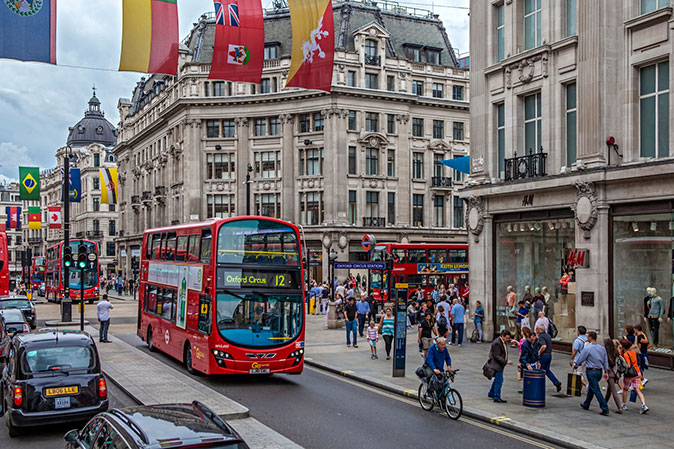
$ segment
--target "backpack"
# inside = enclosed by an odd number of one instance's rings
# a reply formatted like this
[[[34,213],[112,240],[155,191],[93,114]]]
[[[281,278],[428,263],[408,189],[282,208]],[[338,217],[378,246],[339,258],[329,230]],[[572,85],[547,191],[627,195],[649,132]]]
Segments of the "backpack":
[[[554,323],[553,324],[552,320],[549,320],[548,333],[549,334],[551,338],[556,338],[558,334],[558,330]]]
[[[628,367],[627,363],[624,358],[620,355],[618,354],[616,358],[615,365],[615,369],[618,376],[623,376],[627,371]]]
[[[476,343],[479,339],[479,333],[477,329],[474,329],[471,335],[470,340],[472,343]]]
[[[448,321],[446,317],[442,314],[441,314],[439,319],[438,320],[438,327],[447,328],[448,328]]]

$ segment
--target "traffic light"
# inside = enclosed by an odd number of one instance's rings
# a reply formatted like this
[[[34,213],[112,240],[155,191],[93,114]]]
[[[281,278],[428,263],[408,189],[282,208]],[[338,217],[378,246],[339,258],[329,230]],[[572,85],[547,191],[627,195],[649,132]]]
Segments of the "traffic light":
[[[64,248],[64,250],[63,263],[64,267],[71,267],[72,265],[72,250],[70,246],[69,245]]]
[[[82,269],[86,268],[87,253],[87,249],[86,245],[82,244],[80,244],[78,248],[78,268]]]
[[[138,256],[133,256],[131,259],[131,266],[132,270],[139,270],[139,260]]]

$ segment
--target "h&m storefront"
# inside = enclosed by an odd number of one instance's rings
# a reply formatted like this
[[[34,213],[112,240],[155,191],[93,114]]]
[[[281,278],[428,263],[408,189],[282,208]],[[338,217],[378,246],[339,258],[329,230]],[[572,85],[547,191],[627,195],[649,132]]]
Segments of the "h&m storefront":
[[[545,313],[560,330],[554,342],[558,349],[570,349],[579,324],[598,332],[601,338],[622,338],[627,325],[641,325],[650,339],[649,356],[652,364],[674,369],[674,199],[651,200],[655,195],[648,195],[649,181],[638,187],[630,182],[612,183],[601,180],[581,182],[577,177],[569,177],[562,184],[559,179],[538,181],[532,190],[532,183],[521,183],[521,190],[510,184],[507,194],[497,194],[498,190],[490,186],[471,189],[468,193],[467,223],[470,234],[471,282],[471,301],[484,298],[487,316],[487,331],[494,335],[502,329],[519,330],[512,311],[523,299],[530,309],[529,320],[532,329],[535,321],[533,306],[538,298],[542,300]],[[667,193],[660,180],[653,180],[650,188]]]

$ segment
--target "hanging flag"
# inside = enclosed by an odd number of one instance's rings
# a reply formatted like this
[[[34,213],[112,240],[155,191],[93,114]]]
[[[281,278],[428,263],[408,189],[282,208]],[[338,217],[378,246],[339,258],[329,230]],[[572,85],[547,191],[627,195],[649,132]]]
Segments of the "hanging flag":
[[[112,204],[116,204],[118,196],[118,183],[117,168],[99,168],[101,191],[101,203]]]
[[[70,202],[80,202],[81,196],[81,187],[80,168],[69,168],[69,178]],[[64,170],[62,167],[60,170],[61,174],[62,192],[61,201],[65,200],[63,196],[64,189],[63,185],[64,181]]]
[[[39,167],[19,167],[20,191],[20,200],[31,200],[40,201],[40,182]]]
[[[9,229],[14,229],[21,230],[21,206],[6,206],[6,217],[7,215],[6,228]]]
[[[61,223],[62,225],[61,216],[61,210],[60,206],[48,206],[48,220],[50,229],[61,229]]]
[[[459,157],[451,159],[441,161],[441,163],[460,172],[470,175],[470,156],[466,156],[462,157]]]
[[[259,84],[261,79],[264,59],[264,21],[261,0],[214,0],[216,19],[216,26],[213,56],[209,78],[247,82]]]
[[[332,83],[335,41],[332,0],[288,0],[291,18],[292,36],[293,47],[291,64],[286,85],[290,87],[299,87],[330,92]]]
[[[35,61],[56,64],[56,0],[4,0],[4,5],[0,10],[0,58],[7,58],[28,61]]]
[[[38,206],[34,206],[28,207],[28,229],[41,229],[41,208]]]
[[[159,73],[173,75],[177,74],[179,50],[179,38],[177,4],[177,0],[123,0],[123,23],[122,46],[119,71],[134,71],[148,73]]]

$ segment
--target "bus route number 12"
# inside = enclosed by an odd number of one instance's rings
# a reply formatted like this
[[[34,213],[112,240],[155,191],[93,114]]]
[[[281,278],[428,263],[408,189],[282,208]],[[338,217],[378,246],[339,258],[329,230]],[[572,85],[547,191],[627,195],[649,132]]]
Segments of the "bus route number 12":
[[[275,278],[275,286],[278,287],[285,287],[285,275],[276,275]]]

